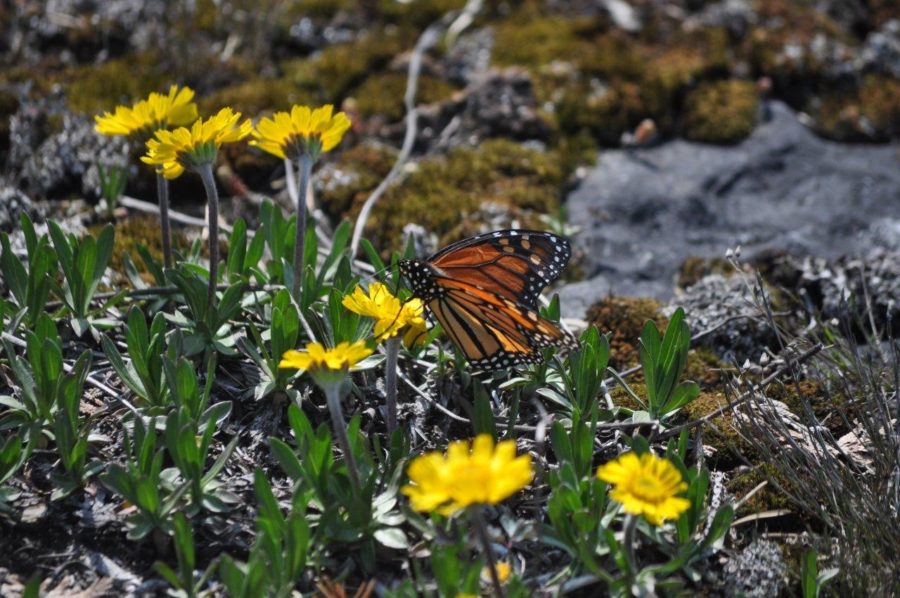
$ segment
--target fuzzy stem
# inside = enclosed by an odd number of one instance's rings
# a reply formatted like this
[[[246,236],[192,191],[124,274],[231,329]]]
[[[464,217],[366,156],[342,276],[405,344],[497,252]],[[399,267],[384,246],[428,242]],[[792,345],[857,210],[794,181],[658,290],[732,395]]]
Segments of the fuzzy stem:
[[[341,405],[341,398],[339,389],[340,383],[331,383],[323,386],[326,395],[326,399],[332,421],[332,426],[342,452],[349,471],[351,484],[357,498],[359,498],[361,491],[360,477],[352,451]]]
[[[637,516],[629,514],[626,518],[624,525],[624,534],[623,541],[629,566],[631,570],[631,576],[637,571],[637,565],[635,553],[635,535],[638,518]]]
[[[197,170],[201,178],[208,198],[209,236],[209,273],[208,304],[210,309],[216,304],[216,290],[219,254],[218,241],[218,195],[211,165],[205,165]]]
[[[391,435],[398,428],[397,413],[397,369],[401,338],[400,336],[396,336],[387,340],[385,344],[386,354],[385,373],[386,414],[388,434]]]
[[[161,232],[162,240],[161,238],[164,261],[164,267],[168,269],[172,267],[172,257],[171,240],[170,223],[168,210],[169,206],[168,197],[169,186],[167,180],[161,171],[157,171],[156,175],[157,181],[157,194],[160,213]]]
[[[300,183],[297,198],[297,212],[294,263],[293,295],[298,304],[300,303],[300,293],[303,268],[306,222],[306,202],[313,161],[309,154],[305,153],[301,156],[298,170]]]
[[[284,159],[286,187],[291,202],[295,204],[298,202],[298,193],[296,177],[294,171],[292,162],[289,157]]]
[[[487,525],[483,516],[483,505],[475,505],[470,509],[471,517],[475,530],[484,551],[487,562],[494,591],[496,598],[504,598],[504,592],[496,568],[496,561],[487,531]]]

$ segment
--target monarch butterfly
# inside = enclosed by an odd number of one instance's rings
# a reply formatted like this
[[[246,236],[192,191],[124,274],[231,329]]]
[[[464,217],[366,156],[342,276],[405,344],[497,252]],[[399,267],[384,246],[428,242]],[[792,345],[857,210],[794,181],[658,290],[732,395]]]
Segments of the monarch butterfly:
[[[574,336],[537,314],[537,301],[541,290],[559,277],[572,254],[568,241],[550,233],[526,230],[501,230],[465,239],[452,244],[424,260],[402,260],[399,264],[400,272],[409,282],[413,295],[423,301],[473,367],[487,369],[503,369],[517,364],[538,362],[541,358],[541,349],[551,346],[572,349],[578,346]]]

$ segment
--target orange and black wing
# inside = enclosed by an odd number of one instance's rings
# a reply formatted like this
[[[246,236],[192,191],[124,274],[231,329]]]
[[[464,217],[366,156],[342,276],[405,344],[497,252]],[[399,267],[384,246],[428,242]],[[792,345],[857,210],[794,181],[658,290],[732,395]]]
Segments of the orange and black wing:
[[[454,279],[439,277],[434,282],[442,289],[442,293],[427,304],[430,310],[454,343],[463,353],[473,367],[487,369],[500,369],[523,363],[534,363],[541,361],[541,350],[546,347],[557,346],[564,350],[573,350],[578,344],[573,336],[539,315],[535,309],[513,301],[497,293]]]
[[[558,278],[571,257],[571,249],[568,241],[551,233],[525,230],[501,230],[469,238],[450,245],[430,257],[427,262],[448,278],[459,280],[497,294],[516,303],[533,308],[537,306],[537,300],[542,289]]]

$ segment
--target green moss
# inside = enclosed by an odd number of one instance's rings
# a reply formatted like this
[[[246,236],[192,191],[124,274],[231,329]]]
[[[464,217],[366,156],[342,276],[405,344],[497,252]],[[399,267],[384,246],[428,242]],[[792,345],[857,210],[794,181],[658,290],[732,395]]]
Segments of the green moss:
[[[575,62],[589,45],[576,35],[575,24],[571,18],[547,16],[528,20],[513,17],[496,24],[492,60],[498,66],[522,66],[535,70],[542,68],[554,61]]]
[[[143,245],[154,259],[161,263],[163,259],[160,224],[157,216],[141,215],[114,222],[115,232],[114,245],[108,266],[119,275],[122,284],[126,284],[123,255],[128,254],[146,282],[150,283],[154,282],[149,273],[141,271],[142,261],[137,251],[138,245]],[[176,227],[172,232],[173,247],[180,251],[186,251],[191,245]],[[106,223],[88,229],[91,234],[98,235]]]
[[[860,90],[860,110],[863,116],[869,119],[873,126],[880,134],[883,139],[893,138],[900,135],[900,80],[888,77],[872,75],[866,77]]]
[[[287,11],[292,20],[303,17],[307,17],[323,19],[328,19],[333,17],[341,11],[353,9],[356,3],[349,0],[298,0],[287,5]]]
[[[250,118],[280,110],[288,110],[294,104],[311,104],[314,100],[312,94],[302,89],[286,78],[266,78],[260,77],[224,87],[198,99],[198,106],[201,116],[214,114],[223,107],[228,106]]]
[[[689,139],[715,143],[735,143],[748,136],[755,125],[758,106],[758,93],[754,82],[739,80],[729,80],[703,84],[687,96],[684,114],[684,136]]]
[[[726,276],[730,276],[734,273],[734,269],[728,260],[721,258],[707,258],[696,256],[689,256],[682,263],[679,269],[677,285],[682,288],[687,288],[698,282],[707,275],[718,274]]]
[[[118,104],[133,101],[146,96],[151,92],[167,89],[172,82],[170,75],[161,68],[158,56],[152,52],[109,61],[101,64],[85,66],[80,65],[69,68],[56,75],[56,79],[67,86],[69,108],[76,112],[91,113],[112,109]]]
[[[409,25],[419,28],[428,26],[449,12],[463,8],[466,4],[465,0],[417,0],[409,2],[400,2],[396,0],[377,0],[377,6],[376,11],[381,18],[388,22]]]
[[[395,28],[387,28],[380,30],[374,30],[352,42],[328,47],[312,58],[288,61],[281,65],[287,79],[320,102],[339,103],[355,86],[359,85],[374,73],[384,68],[393,58],[407,49],[414,40],[409,31]]]
[[[742,437],[734,422],[732,413],[727,410],[704,425],[703,443],[711,448],[713,455],[710,460],[720,469],[730,469],[741,464],[743,458],[755,463],[760,456],[753,446]],[[723,392],[702,392],[695,400],[685,405],[680,414],[684,421],[692,421],[697,420],[729,404]]]
[[[858,90],[838,92],[827,95],[818,106],[811,106],[810,110],[815,118],[819,132],[828,137],[842,141],[887,141],[900,135],[900,80],[884,76],[868,75]]]
[[[737,499],[742,499],[761,483],[766,481],[782,479],[781,473],[772,465],[765,463],[739,474],[725,484],[729,493]],[[736,513],[740,516],[780,509],[791,509],[792,505],[786,495],[780,492],[774,484],[768,483],[745,502]]]
[[[404,98],[407,82],[407,73],[390,72],[377,74],[368,78],[357,88],[352,92],[352,96],[356,99],[358,108],[363,117],[368,118],[379,114],[392,122],[402,119],[405,114]],[[427,104],[448,99],[457,88],[444,80],[428,75],[419,76],[416,98],[417,104]]]
[[[568,86],[557,106],[557,116],[561,130],[570,134],[577,134],[582,131],[588,131],[603,144],[612,145],[618,144],[622,134],[633,129],[649,114],[639,84],[625,81],[618,81],[603,89],[593,91],[587,83],[578,83]]]
[[[481,211],[486,204],[496,206],[508,212],[510,220],[515,219],[523,226],[540,226],[539,215],[553,212],[557,209],[563,177],[558,154],[531,149],[509,140],[487,140],[477,148],[456,148],[444,156],[426,159],[409,168],[405,177],[384,195],[373,211],[366,234],[376,247],[388,251],[401,248],[403,243],[402,229],[407,223],[416,223],[437,234],[442,244],[482,230],[484,217]],[[381,179],[381,175],[360,179],[351,187],[323,194],[337,204],[343,204],[351,194],[354,200],[348,216],[355,217],[371,189]],[[336,213],[335,207],[327,207],[329,213]]]
[[[720,389],[723,381],[723,372],[732,370],[727,363],[721,360],[711,349],[700,347],[689,351],[683,379],[696,381],[702,389],[710,391]]]
[[[589,75],[602,77],[609,80],[618,80],[635,81],[639,80],[644,76],[646,67],[644,58],[640,55],[638,46],[634,40],[619,30],[614,31],[594,37],[579,48],[580,53],[575,62],[579,69]]]
[[[10,117],[18,110],[19,102],[15,95],[10,91],[0,88],[0,162],[2,162],[10,147]]]
[[[625,297],[606,297],[588,308],[586,317],[590,325],[597,327],[602,334],[610,333],[610,366],[619,371],[638,365],[639,337],[647,320],[653,320],[662,334],[668,321],[659,312],[662,305],[654,299]]]
[[[361,205],[376,186],[389,172],[396,158],[396,152],[389,148],[366,143],[361,143],[341,153],[334,167],[319,171],[317,182],[317,200],[322,209],[334,220],[339,220],[350,212],[354,205]]]
[[[610,392],[610,397],[615,406],[635,410],[642,410],[646,409],[646,405],[641,405],[635,398],[620,385],[615,385]],[[646,402],[647,393],[645,383],[641,382],[636,382],[629,379],[627,382],[630,389],[639,397]]]

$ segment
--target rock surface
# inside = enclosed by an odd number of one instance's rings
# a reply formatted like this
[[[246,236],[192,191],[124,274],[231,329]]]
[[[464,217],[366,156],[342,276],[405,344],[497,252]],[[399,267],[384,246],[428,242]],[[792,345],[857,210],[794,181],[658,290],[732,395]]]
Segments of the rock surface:
[[[564,301],[571,299],[573,311],[607,293],[671,298],[675,276],[682,262],[690,256],[723,257],[728,248],[742,246],[745,259],[775,250],[797,255],[828,258],[864,256],[875,247],[896,244],[896,239],[882,243],[886,231],[893,231],[900,208],[900,150],[896,145],[876,146],[838,144],[821,139],[809,131],[792,110],[780,102],[768,104],[768,120],[760,124],[749,138],[735,147],[720,147],[678,140],[655,147],[606,151],[568,199],[569,223],[583,229],[572,241],[590,280],[562,293]]]

